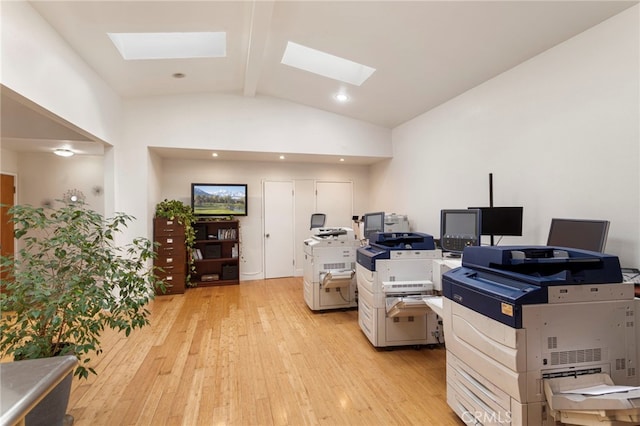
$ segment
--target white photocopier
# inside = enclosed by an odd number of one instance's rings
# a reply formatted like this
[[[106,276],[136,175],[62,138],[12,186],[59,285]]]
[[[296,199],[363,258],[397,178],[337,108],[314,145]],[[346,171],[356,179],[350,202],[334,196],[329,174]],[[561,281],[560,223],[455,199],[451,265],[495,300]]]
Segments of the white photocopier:
[[[633,283],[623,283],[618,257],[600,253],[566,248],[541,246],[465,247],[461,266],[443,274],[443,316],[447,353],[447,403],[466,424],[544,426],[562,424],[589,425],[619,425],[640,424],[640,399],[638,358],[640,303],[634,297]]]
[[[386,347],[416,345],[435,345],[443,342],[441,327],[437,315],[425,304],[425,298],[431,297],[435,292],[433,280],[433,260],[442,258],[441,250],[436,250],[432,236],[426,234],[405,232],[407,233],[377,233],[375,241],[357,250],[357,260],[356,271],[358,290],[358,318],[361,329],[375,347]]]
[[[309,308],[314,311],[357,307],[355,272],[356,251],[360,244],[351,228],[342,227],[338,228],[314,228],[315,233],[312,237],[304,241],[304,263],[303,267],[304,287],[304,298]]]

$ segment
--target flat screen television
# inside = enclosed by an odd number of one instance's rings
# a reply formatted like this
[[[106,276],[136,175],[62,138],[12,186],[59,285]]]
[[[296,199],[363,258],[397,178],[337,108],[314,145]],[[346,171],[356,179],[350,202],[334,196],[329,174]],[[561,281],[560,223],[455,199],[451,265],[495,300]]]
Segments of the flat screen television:
[[[522,236],[523,212],[523,207],[470,207],[470,209],[481,209],[481,234],[487,236]]]
[[[248,212],[248,201],[247,184],[201,183],[191,183],[191,205],[195,216],[247,216]]]
[[[605,249],[609,225],[609,221],[601,220],[567,219],[552,218],[548,236],[547,245],[587,250],[597,252],[603,252]]]

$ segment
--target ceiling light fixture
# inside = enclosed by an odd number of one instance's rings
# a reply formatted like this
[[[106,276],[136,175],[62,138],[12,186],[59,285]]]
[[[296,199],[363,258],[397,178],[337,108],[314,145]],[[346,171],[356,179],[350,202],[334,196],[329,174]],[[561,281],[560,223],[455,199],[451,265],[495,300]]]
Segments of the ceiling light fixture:
[[[68,149],[60,148],[58,149],[53,150],[53,151],[54,154],[62,157],[69,157],[74,155],[74,152]]]
[[[358,86],[362,84],[375,72],[375,68],[370,67],[314,49],[294,43],[289,41],[282,58],[281,63],[287,65],[310,72],[347,83]]]
[[[285,156],[284,155],[280,155],[279,158],[279,159],[284,160],[285,158]]]
[[[167,33],[106,33],[125,60],[201,58],[209,58],[226,57],[226,32],[171,32]]]
[[[214,157],[218,157],[218,153],[215,153],[215,152],[211,154],[213,158]]]
[[[342,103],[346,102],[349,100],[349,96],[346,94],[341,92],[334,95],[334,99]]]
[[[344,162],[346,160],[344,158],[340,158],[339,160],[340,162]]]

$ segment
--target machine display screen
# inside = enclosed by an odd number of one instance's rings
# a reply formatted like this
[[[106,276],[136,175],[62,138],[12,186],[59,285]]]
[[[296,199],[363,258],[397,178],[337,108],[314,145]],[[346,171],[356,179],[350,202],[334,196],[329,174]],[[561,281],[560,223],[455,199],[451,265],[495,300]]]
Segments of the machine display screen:
[[[465,212],[457,213],[451,212],[446,215],[445,230],[445,235],[470,236],[477,236],[476,218],[476,214],[469,214]]]
[[[441,238],[440,242],[442,250],[454,253],[462,253],[465,247],[480,244],[481,209],[472,209],[462,210],[459,209],[455,210],[441,210]]]
[[[375,213],[368,213],[364,215],[364,226],[363,231],[365,239],[371,239],[376,232],[384,232],[384,222],[385,212],[377,212]]]
[[[547,244],[549,246],[565,247],[599,252],[603,252],[605,248],[608,233],[609,221],[601,220],[561,219],[553,218],[551,224]]]
[[[470,207],[470,209],[480,209],[482,213],[481,234],[484,235],[511,236],[522,236],[523,212],[523,207]]]

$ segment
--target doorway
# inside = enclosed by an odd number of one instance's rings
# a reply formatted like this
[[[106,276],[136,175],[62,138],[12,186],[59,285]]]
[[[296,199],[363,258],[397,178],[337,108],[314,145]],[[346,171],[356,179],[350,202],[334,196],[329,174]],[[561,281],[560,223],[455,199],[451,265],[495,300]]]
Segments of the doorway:
[[[263,186],[264,214],[264,269],[265,279],[294,276],[294,197],[292,181],[264,181]]]
[[[15,251],[14,240],[14,226],[10,219],[8,212],[9,208],[13,206],[15,202],[15,176],[1,173],[0,178],[0,209],[0,255],[5,256],[9,256],[13,255]],[[4,282],[7,279],[5,271],[0,274],[0,281]]]
[[[351,226],[353,206],[353,181],[324,181],[308,179],[290,181],[263,181],[264,223],[263,247],[264,251],[264,269],[265,278],[271,278],[302,275],[304,262],[304,240],[310,238],[311,234],[309,221],[312,213],[325,213],[327,217],[326,227]]]

